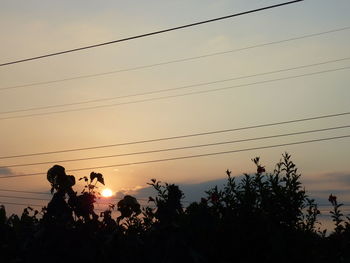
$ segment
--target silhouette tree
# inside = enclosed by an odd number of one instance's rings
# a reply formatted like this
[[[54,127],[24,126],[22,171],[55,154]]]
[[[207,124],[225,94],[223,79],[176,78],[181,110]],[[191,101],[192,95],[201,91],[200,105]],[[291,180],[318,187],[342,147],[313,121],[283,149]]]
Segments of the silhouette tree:
[[[20,216],[14,215],[7,217],[5,207],[0,205],[0,254],[1,262],[113,262],[258,262],[350,262],[350,218],[343,215],[337,197],[332,194],[328,198],[332,206],[331,214],[336,228],[328,235],[319,229],[318,217],[320,213],[314,200],[308,197],[300,181],[301,177],[289,154],[284,153],[272,173],[268,173],[258,157],[252,160],[256,167],[255,174],[244,174],[242,178],[233,177],[231,171],[226,171],[227,181],[223,188],[214,187],[206,192],[206,196],[184,208],[181,202],[184,195],[177,185],[159,182],[153,178],[150,183],[157,195],[148,199],[154,206],[141,207],[136,198],[129,195],[124,196],[116,205],[112,204],[98,215],[94,210],[94,204],[99,195],[97,184],[104,184],[103,174],[92,172],[89,177],[79,178],[86,183],[80,194],[74,191],[75,181],[74,176],[66,174],[64,167],[55,164],[47,173],[47,178],[51,186],[52,200],[40,211],[27,207]],[[113,219],[114,209],[120,214]]]

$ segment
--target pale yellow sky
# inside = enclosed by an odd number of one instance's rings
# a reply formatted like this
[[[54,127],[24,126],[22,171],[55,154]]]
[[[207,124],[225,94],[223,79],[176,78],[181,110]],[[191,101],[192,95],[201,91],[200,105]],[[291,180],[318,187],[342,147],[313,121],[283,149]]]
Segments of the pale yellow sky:
[[[24,113],[0,114],[1,129],[0,134],[1,156],[69,149],[134,141],[240,127],[349,111],[348,69],[322,74],[201,94],[88,110],[6,120],[1,118],[20,115]],[[1,88],[119,70],[247,47],[350,26],[350,3],[346,0],[329,1],[323,0],[311,0],[289,6],[142,39],[0,68]],[[73,1],[0,1],[0,28],[1,38],[0,63],[111,40],[239,12],[278,3],[279,1],[244,0],[228,1],[159,1]],[[216,56],[97,77],[4,90],[0,90],[1,97],[0,112],[69,103],[134,94],[220,80],[349,57],[350,29],[338,32]],[[270,171],[285,150],[291,153],[305,179],[306,186],[314,191],[332,189],[350,189],[337,175],[350,178],[349,157],[349,139],[340,140],[168,162],[100,169],[95,171],[104,174],[108,186],[115,191],[143,186],[152,178],[175,183],[197,183],[222,178],[226,169],[232,169],[235,175],[255,170],[250,159],[259,155]],[[0,166],[24,163],[52,161],[124,153],[256,137],[314,129],[348,125],[350,116],[202,137],[52,155],[0,160]],[[196,149],[94,160],[62,163],[67,170],[85,167],[91,167],[240,149],[350,134],[348,128],[336,131]],[[246,84],[350,66],[349,60],[319,66],[157,94],[84,105],[91,106],[126,102],[182,93]],[[48,189],[49,185],[44,176],[1,179],[1,188],[40,191]],[[13,168],[11,172],[15,174],[46,172],[53,164]],[[82,105],[48,110],[24,112],[27,114],[78,108]],[[91,171],[73,172],[77,177],[88,175]],[[332,183],[328,179],[333,175]],[[344,193],[345,200],[350,200]]]

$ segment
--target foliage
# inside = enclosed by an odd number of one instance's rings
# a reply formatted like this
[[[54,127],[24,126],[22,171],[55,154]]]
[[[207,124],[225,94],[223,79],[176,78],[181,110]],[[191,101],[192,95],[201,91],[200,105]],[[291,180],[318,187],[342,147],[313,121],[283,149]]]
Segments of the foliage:
[[[142,208],[135,197],[127,195],[118,202],[99,214],[95,214],[94,203],[99,196],[97,184],[104,184],[103,174],[92,172],[89,177],[79,178],[86,184],[80,194],[74,191],[75,177],[65,173],[64,167],[55,165],[48,171],[47,178],[51,186],[53,196],[47,207],[40,211],[27,207],[20,217],[16,215],[7,216],[5,206],[0,206],[0,250],[2,262],[167,262],[295,262],[301,260],[307,262],[350,262],[350,218],[344,216],[340,209],[342,205],[337,202],[337,197],[331,194],[329,200],[333,208],[331,212],[335,227],[334,231],[329,236],[319,230],[318,216],[320,212],[315,201],[309,198],[300,181],[300,175],[290,155],[286,153],[278,163],[272,173],[267,173],[259,158],[252,159],[256,167],[256,173],[243,175],[241,179],[234,178],[230,170],[226,171],[227,181],[223,188],[215,187],[206,191],[206,196],[184,208],[182,202],[184,195],[177,185],[165,183],[152,179],[149,184],[156,192],[156,197],[149,197],[149,206]],[[113,217],[115,208],[120,215],[115,219]]]

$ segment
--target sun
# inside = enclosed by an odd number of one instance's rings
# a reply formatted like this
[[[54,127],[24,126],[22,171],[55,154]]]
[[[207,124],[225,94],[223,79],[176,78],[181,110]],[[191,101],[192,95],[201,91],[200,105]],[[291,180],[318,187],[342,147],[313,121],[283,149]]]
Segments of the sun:
[[[111,197],[113,194],[112,190],[107,188],[106,188],[102,190],[101,195],[104,197]]]

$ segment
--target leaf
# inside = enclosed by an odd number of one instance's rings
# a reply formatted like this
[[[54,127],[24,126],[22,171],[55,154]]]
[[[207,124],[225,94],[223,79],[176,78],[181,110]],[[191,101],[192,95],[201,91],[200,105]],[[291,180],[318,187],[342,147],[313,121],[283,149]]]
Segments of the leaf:
[[[260,158],[261,157],[257,157],[251,160],[256,164],[257,165],[258,165]]]
[[[97,177],[97,173],[93,172],[91,172],[90,175],[90,180],[92,181]]]
[[[101,184],[105,185],[103,175],[102,177],[102,173],[100,178],[98,178],[98,180]]]
[[[92,181],[96,178],[98,182],[99,182],[104,185],[105,185],[104,183],[104,179],[102,174],[100,173],[91,172],[90,176],[90,180]]]
[[[4,205],[0,205],[0,223],[1,225],[5,224],[6,220],[7,220],[6,215],[6,211]]]

